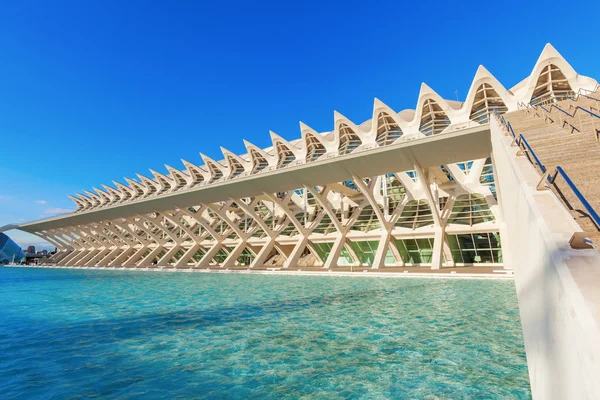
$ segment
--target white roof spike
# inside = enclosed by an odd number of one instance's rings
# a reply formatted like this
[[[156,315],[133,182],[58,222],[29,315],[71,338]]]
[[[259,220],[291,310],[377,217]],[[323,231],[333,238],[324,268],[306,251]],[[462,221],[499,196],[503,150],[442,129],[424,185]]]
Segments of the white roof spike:
[[[244,144],[247,148],[249,146],[254,147],[258,147],[256,146],[250,142],[245,139],[242,139]]]
[[[136,172],[136,176],[143,182],[145,180],[151,180],[151,179],[141,174],[137,173]]]
[[[184,176],[186,175],[184,171],[182,171],[170,166],[171,165],[164,164],[165,167],[169,173],[173,176],[180,174]]]
[[[105,190],[108,194],[109,193],[114,196],[115,195],[116,195],[120,198],[121,191],[110,186],[103,184],[102,185],[102,186]]]
[[[564,59],[564,58],[556,49],[552,44],[548,43],[544,46],[544,48],[538,59],[538,62],[545,59],[552,58],[557,58]]]
[[[84,195],[80,193],[76,193],[76,194],[82,201],[86,201],[90,203],[93,201],[89,198],[90,197]]]
[[[347,119],[346,117],[336,110],[334,110],[334,121],[339,121],[341,119]]]
[[[383,102],[379,99],[378,98],[374,98],[374,103],[373,108],[375,109],[383,107],[386,108],[391,108],[388,106]]]
[[[205,164],[212,163],[217,166],[220,167],[224,167],[224,166],[212,158],[202,153],[200,153],[201,158],[202,158],[205,163]]]
[[[124,177],[124,179],[132,188],[137,187],[141,187],[142,185],[142,184],[134,179],[129,179],[131,178]]]
[[[345,116],[337,111],[334,111],[334,123],[335,129],[337,129],[339,125],[340,122],[343,122],[349,124],[354,130],[358,131],[359,128],[355,123]]]
[[[67,196],[80,207],[84,204],[82,200],[74,196],[70,195]]]
[[[94,187],[91,188],[98,194],[101,195],[107,195],[107,192],[98,188]]]
[[[493,76],[483,65],[479,65],[478,67],[474,78],[473,81],[476,81],[484,77],[493,77]]]
[[[419,98],[426,94],[437,94],[431,87],[424,82],[422,82],[421,85],[419,94]]]
[[[299,121],[300,130],[303,131],[307,130],[312,132],[316,132],[316,131],[306,124],[301,121]]]
[[[160,179],[158,178],[170,180],[170,177],[162,173],[156,171],[152,169],[149,169],[151,173],[152,173],[155,178]]]
[[[244,139],[243,140],[244,144],[249,153],[250,153],[250,150],[254,150],[259,152],[262,156],[268,158],[266,159],[270,159],[274,156],[269,155],[269,154],[259,147]]]
[[[270,130],[269,131],[270,137],[272,141],[274,140],[278,140],[284,142],[284,143],[287,142],[286,140],[281,137],[281,136]]]
[[[195,169],[201,169],[199,166],[184,159],[181,159],[181,160],[183,164],[186,169],[190,170],[190,168]]]
[[[124,187],[126,186],[121,183],[113,180],[112,183],[118,188]]]

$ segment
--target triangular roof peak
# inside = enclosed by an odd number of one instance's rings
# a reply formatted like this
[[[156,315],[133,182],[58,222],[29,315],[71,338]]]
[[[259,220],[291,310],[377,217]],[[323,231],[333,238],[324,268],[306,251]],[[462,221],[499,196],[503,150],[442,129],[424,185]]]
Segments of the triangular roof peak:
[[[336,121],[336,122],[341,119],[349,120],[345,116],[336,110],[334,110],[334,121]]]
[[[419,96],[419,100],[422,96],[432,94],[438,96],[439,96],[435,90],[434,90],[428,85],[424,82],[422,82],[420,87]]]
[[[482,78],[487,77],[493,77],[493,76],[483,65],[479,65],[476,72],[474,79],[474,81],[476,81]]]
[[[270,137],[272,141],[280,141],[286,144],[289,142],[282,137],[274,132],[270,130],[269,131]]]
[[[556,49],[552,44],[548,43],[544,46],[544,48],[538,59],[538,63],[539,62],[545,59],[552,58],[559,58],[564,59],[564,58]]]
[[[306,124],[301,121],[299,121],[299,124],[301,132],[306,131],[310,133],[317,133],[316,130],[315,130]]]
[[[383,108],[391,108],[384,103],[384,102],[379,99],[375,97],[374,99],[374,103],[373,105],[374,109],[385,107]]]
[[[212,163],[215,166],[219,168],[225,168],[227,167],[223,165],[217,161],[212,158],[208,156],[203,153],[200,153],[200,155],[203,160],[207,166]]]
[[[221,146],[220,145],[220,149],[223,154],[226,161],[229,162],[229,158],[232,158],[239,162],[247,162],[247,160],[246,160],[240,156],[232,152]]]

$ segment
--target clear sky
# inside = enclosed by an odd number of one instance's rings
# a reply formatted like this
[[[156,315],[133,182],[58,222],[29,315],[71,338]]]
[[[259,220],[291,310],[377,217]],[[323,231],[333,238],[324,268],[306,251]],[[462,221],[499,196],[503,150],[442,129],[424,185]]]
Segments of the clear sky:
[[[444,97],[463,101],[479,63],[485,65],[508,89],[527,76],[546,42],[552,43],[579,73],[600,79],[600,50],[597,26],[600,1],[477,2],[459,1],[447,2],[307,1],[297,2],[197,1],[21,1],[3,2],[0,18],[0,225],[37,219],[74,208],[67,195],[141,173],[147,175],[149,167],[163,173],[165,163],[182,169],[181,158],[201,165],[200,152],[221,160],[219,145],[237,153],[245,153],[242,137],[262,147],[270,146],[269,129],[290,140],[299,137],[298,120],[321,132],[333,129],[333,109],[359,123],[371,117],[373,97],[377,97],[396,110],[414,108],[420,85],[424,81]],[[8,233],[19,245],[40,244],[40,240],[15,230]]]

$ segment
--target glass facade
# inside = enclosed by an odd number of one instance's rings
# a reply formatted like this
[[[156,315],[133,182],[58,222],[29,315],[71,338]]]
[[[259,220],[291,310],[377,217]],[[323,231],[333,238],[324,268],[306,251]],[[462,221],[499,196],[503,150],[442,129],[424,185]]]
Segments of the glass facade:
[[[494,221],[495,219],[483,195],[478,194],[459,195],[454,203],[451,214],[448,221],[449,224],[472,225],[485,222]]]
[[[480,183],[489,187],[490,190],[495,199],[497,199],[496,188],[492,161],[490,157],[485,160],[485,164],[482,171],[480,178]]]
[[[423,200],[411,200],[405,205],[400,217],[394,226],[399,227],[414,229],[424,226],[433,225],[433,216],[432,211],[427,200],[421,199]]]
[[[448,238],[450,247],[455,263],[473,264],[484,263],[503,263],[501,244],[499,233],[476,233],[470,234],[449,235]]]
[[[317,254],[318,258],[323,262],[325,262],[330,254],[333,247],[334,242],[330,242],[326,243],[313,243],[313,248]],[[354,261],[350,254],[344,245],[339,258],[337,262],[338,265],[353,265]]]
[[[433,238],[423,238],[419,239],[409,239],[395,240],[396,247],[405,265],[406,264],[430,264],[432,259],[433,249]]]
[[[25,255],[21,248],[4,233],[0,233],[0,263],[10,263],[14,262],[17,263],[22,261],[25,259]]]

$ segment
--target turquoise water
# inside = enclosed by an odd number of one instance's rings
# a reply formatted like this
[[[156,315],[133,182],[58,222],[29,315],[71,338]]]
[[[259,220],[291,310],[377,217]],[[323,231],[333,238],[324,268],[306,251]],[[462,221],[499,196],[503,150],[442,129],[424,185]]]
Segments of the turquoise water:
[[[2,399],[99,398],[138,399],[169,398],[273,398],[461,399],[466,398],[505,399],[531,398],[514,284],[510,281],[370,278],[108,271],[49,269],[0,268],[0,391]]]

